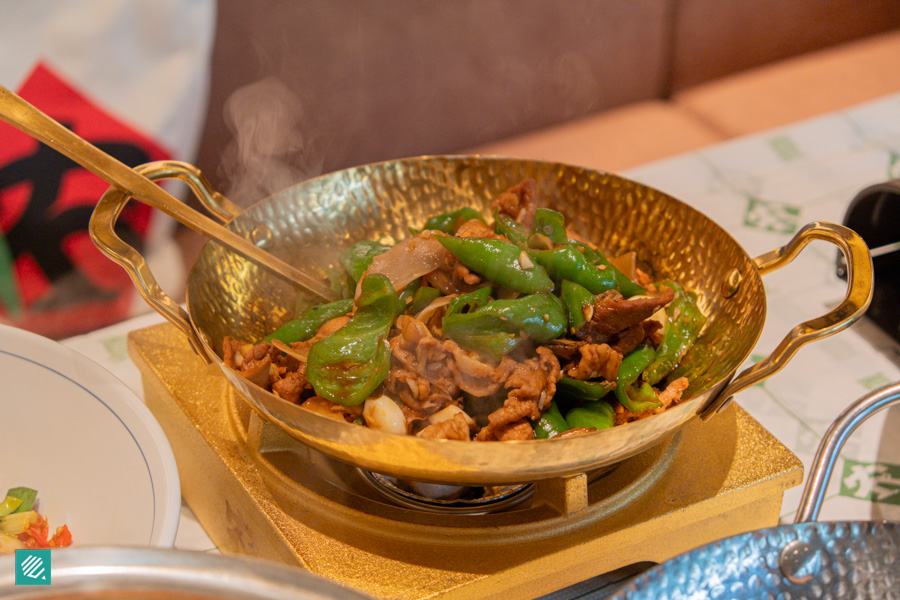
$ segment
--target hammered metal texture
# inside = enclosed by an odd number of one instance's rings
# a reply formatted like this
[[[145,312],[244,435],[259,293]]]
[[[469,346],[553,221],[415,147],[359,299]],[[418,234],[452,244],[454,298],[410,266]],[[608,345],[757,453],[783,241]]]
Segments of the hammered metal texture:
[[[900,600],[900,523],[880,522],[822,522],[770,528],[740,535],[707,545],[677,557],[647,571],[616,592],[609,600],[635,600],[639,599],[672,600],[702,599],[707,600],[773,599],[792,600],[859,599]],[[810,561],[809,580],[803,583],[792,583],[782,574],[779,555],[784,547],[798,539],[817,551]]]
[[[710,321],[681,369],[691,381],[684,403],[657,416],[601,432],[564,439],[488,444],[426,440],[388,434],[343,424],[299,409],[247,383],[220,363],[221,342],[226,335],[247,340],[258,340],[312,301],[285,282],[214,242],[206,244],[188,278],[188,310],[193,324],[226,375],[258,410],[296,437],[329,454],[379,472],[429,481],[464,483],[515,483],[578,473],[618,461],[643,450],[693,417],[727,382],[755,345],[765,321],[766,298],[758,271],[748,255],[727,232],[693,208],[657,190],[612,174],[552,163],[471,157],[427,157],[368,165],[312,179],[255,204],[230,223],[229,227],[289,263],[325,278],[337,268],[340,251],[359,239],[394,241],[407,237],[409,227],[420,227],[428,216],[462,206],[474,206],[489,216],[491,199],[529,176],[538,182],[540,203],[563,213],[571,227],[612,255],[635,250],[641,267],[660,278],[671,278],[698,294],[698,302]],[[742,278],[737,292],[726,298],[721,292],[724,282],[736,271]]]

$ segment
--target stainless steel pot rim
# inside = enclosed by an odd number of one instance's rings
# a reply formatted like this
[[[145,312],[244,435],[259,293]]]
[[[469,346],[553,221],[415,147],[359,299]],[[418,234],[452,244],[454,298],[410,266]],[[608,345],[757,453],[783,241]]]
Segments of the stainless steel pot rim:
[[[633,600],[639,598],[665,598],[673,600],[715,596],[717,590],[728,589],[732,599],[770,597],[788,593],[795,597],[839,600],[852,591],[870,593],[862,597],[883,598],[885,592],[895,592],[900,584],[900,571],[896,567],[900,545],[900,523],[885,521],[834,521],[784,525],[750,532],[706,545],[671,559],[644,572],[616,591],[610,600]],[[780,559],[786,549],[796,554],[792,562]],[[703,573],[691,578],[690,573]]]
[[[0,556],[0,597],[37,599],[44,598],[68,598],[88,600],[95,597],[128,600],[130,593],[142,594],[136,597],[145,598],[147,592],[163,594],[172,600],[197,600],[198,596],[210,600],[367,600],[368,596],[296,568],[257,558],[181,550],[108,546],[104,547],[73,547],[51,551],[51,584],[47,586],[22,586],[15,583],[15,555]]]
[[[708,544],[678,556],[652,568],[618,590],[610,599],[615,600],[649,597],[665,597],[671,600],[704,597],[718,589],[729,589],[734,598],[758,598],[768,594],[780,597],[785,593],[804,598],[842,598],[860,593],[862,597],[881,598],[900,589],[900,521],[816,521],[836,460],[845,441],[862,423],[873,415],[900,402],[900,381],[872,391],[851,404],[831,425],[820,443],[813,461],[793,525],[784,525],[753,531]],[[703,577],[690,577],[699,570],[703,572]]]

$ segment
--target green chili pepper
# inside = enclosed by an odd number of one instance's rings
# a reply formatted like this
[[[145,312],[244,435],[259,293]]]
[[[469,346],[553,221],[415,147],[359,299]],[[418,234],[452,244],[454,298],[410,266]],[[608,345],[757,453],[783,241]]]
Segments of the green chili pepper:
[[[650,344],[645,343],[639,346],[625,357],[623,359],[618,370],[617,379],[617,396],[619,388],[623,388],[633,384],[641,373],[651,362],[655,356],[655,352]]]
[[[587,289],[583,286],[569,280],[563,279],[560,285],[560,297],[567,311],[568,319],[568,325],[571,331],[575,331],[585,323],[584,307],[592,304],[595,296]]]
[[[683,290],[681,286],[674,282],[669,281],[662,283],[675,290],[675,297],[665,308],[668,324],[661,343],[657,349],[655,359],[645,370],[642,377],[646,382],[652,385],[657,383],[672,371],[687,351],[696,341],[705,323],[706,319],[693,298]]]
[[[600,253],[591,247],[584,243],[576,240],[570,240],[568,243],[576,247],[585,257],[588,262],[596,265],[601,255]]]
[[[450,315],[445,315],[442,321],[442,331],[444,336],[454,341],[462,348],[479,354],[495,362],[499,362],[502,357],[510,352],[523,341],[517,334],[520,329],[513,323],[498,316],[490,314],[480,314],[476,312]]]
[[[467,221],[474,219],[485,221],[484,216],[478,211],[470,207],[465,207],[460,209],[433,216],[428,219],[423,228],[427,230],[437,230],[451,235],[455,234],[459,227]]]
[[[488,287],[456,298],[448,307],[442,322],[443,334],[467,350],[474,351],[497,361],[523,341],[518,332],[523,332],[537,343],[545,343],[564,334],[566,325],[566,315],[561,300],[550,294],[533,294],[514,299],[498,300],[481,305],[488,295],[480,290],[490,291]],[[470,312],[461,312],[463,308],[468,308]]]
[[[17,498],[7,495],[0,504],[0,517],[3,517],[14,512],[22,503],[21,499]]]
[[[682,332],[687,334],[686,337],[690,340],[696,340],[706,321],[706,317],[699,308],[693,295],[687,292],[677,283],[673,281],[667,281],[662,284],[671,287],[676,292],[673,300],[666,308],[667,314],[671,314],[671,319]]]
[[[552,291],[554,284],[543,268],[536,264],[527,268],[522,266],[523,250],[514,244],[499,239],[477,238],[462,238],[446,236],[436,236],[436,239],[464,265],[477,274],[505,288],[527,294]]]
[[[673,370],[680,358],[680,350],[684,345],[681,333],[675,325],[667,317],[666,329],[663,335],[662,340],[656,351],[655,359],[651,364],[647,366],[642,375],[642,379],[652,385],[657,383]]]
[[[538,343],[544,343],[558,337],[565,332],[566,314],[561,300],[554,295],[542,293],[525,295],[518,298],[490,301],[490,288],[486,287],[470,293],[459,296],[449,303],[444,319],[451,318],[451,322],[465,322],[458,320],[454,321],[456,316],[492,316],[498,320],[481,319],[482,325],[493,322],[500,324],[495,328],[507,332],[517,332],[521,330]]]
[[[557,395],[576,400],[593,402],[602,398],[616,387],[616,383],[604,380],[592,381],[584,381],[575,379],[564,375],[557,383]]]
[[[440,289],[429,287],[419,287],[415,292],[410,303],[408,305],[406,311],[407,314],[416,315],[438,297],[442,295]]]
[[[387,251],[390,247],[375,241],[363,241],[357,242],[342,252],[339,258],[339,262],[346,271],[352,278],[354,282],[358,281],[375,257]]]
[[[590,264],[596,265],[603,265],[606,271],[610,269],[616,282],[616,289],[626,298],[635,295],[645,294],[647,290],[630,279],[609,261],[603,253],[590,247],[582,242],[574,241],[570,241],[585,257]]]
[[[600,401],[583,404],[585,405],[575,407],[566,412],[565,419],[570,429],[579,428],[593,428],[599,430],[611,428],[615,425],[615,413],[613,408],[607,401]]]
[[[633,281],[623,273],[605,257],[602,253],[598,253],[599,257],[594,264],[599,265],[604,265],[606,269],[612,272],[616,282],[616,289],[626,298],[636,295],[646,294],[646,289]]]
[[[469,293],[460,295],[450,300],[445,311],[445,316],[450,316],[458,314],[470,313],[486,305],[490,302],[490,295],[492,290],[488,285]]]
[[[555,402],[551,401],[550,406],[542,414],[540,419],[532,422],[532,426],[536,439],[546,439],[554,437],[566,431],[570,428]]]
[[[442,320],[442,333],[466,350],[477,352],[495,361],[499,361],[501,357],[513,349],[520,342],[515,335],[519,328],[492,315],[475,316],[475,311],[490,302],[491,288],[486,286],[469,293],[455,297],[448,304]]]
[[[574,247],[568,244],[558,245],[554,250],[540,251],[532,251],[530,255],[535,263],[543,267],[553,281],[559,282],[567,280],[577,283],[596,295],[608,290],[616,289],[616,283],[615,275],[609,269],[601,270],[588,262],[583,254]]]
[[[21,513],[31,511],[37,496],[37,490],[26,487],[16,487],[9,489],[6,493],[6,498],[10,498],[15,499],[9,504],[15,504],[15,500],[18,500],[18,504],[7,514]]]
[[[658,408],[662,406],[656,391],[651,385],[646,382],[642,382],[634,387],[627,389],[626,393],[632,404],[626,406],[631,412],[636,414],[651,409]]]
[[[494,216],[494,229],[495,233],[505,236],[512,243],[522,248],[526,247],[527,241],[530,233],[524,226],[517,222],[508,215],[495,211]]]
[[[326,269],[326,276],[328,279],[328,286],[331,291],[331,296],[335,298],[348,298],[353,296],[355,292],[356,283],[347,271],[339,265]],[[297,309],[308,306],[307,302],[297,306]]]
[[[533,223],[533,233],[538,233],[546,236],[555,243],[563,243],[567,241],[567,236],[563,214],[556,211],[545,208],[538,208],[535,213]]]
[[[636,391],[631,389],[646,367],[655,359],[656,353],[652,346],[648,344],[643,344],[623,358],[618,370],[615,392],[616,397],[624,407],[633,413],[637,414],[652,408],[658,408],[661,404],[650,386],[641,387]],[[646,388],[653,393],[651,397]]]
[[[400,311],[398,295],[386,276],[378,274],[370,274],[363,279],[355,313],[348,323],[327,337],[312,344],[308,355],[306,375],[316,392],[327,399],[342,405],[359,405],[382,383],[390,368],[390,350],[386,339],[395,318]]]
[[[412,301],[421,284],[421,279],[417,278],[408,283],[399,294],[399,298],[401,310],[404,310]]]
[[[541,344],[557,338],[564,334],[567,323],[567,314],[561,300],[554,295],[545,293],[539,293],[522,296],[515,299],[506,299],[496,300],[476,310],[475,314],[491,314],[508,321],[524,332],[537,343]]]
[[[308,340],[314,336],[316,332],[323,324],[332,319],[349,313],[353,307],[353,299],[344,299],[325,304],[317,305],[305,310],[295,319],[285,323],[262,340],[268,342],[277,339],[287,344]]]

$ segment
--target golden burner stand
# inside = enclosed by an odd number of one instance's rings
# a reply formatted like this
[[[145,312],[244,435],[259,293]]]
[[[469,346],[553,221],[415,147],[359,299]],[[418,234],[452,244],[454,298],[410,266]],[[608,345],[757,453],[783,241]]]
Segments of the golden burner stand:
[[[291,564],[381,599],[531,599],[636,563],[663,561],[708,542],[777,524],[785,490],[800,484],[804,473],[800,460],[736,404],[706,423],[694,420],[673,437],[597,476],[581,475],[538,482],[530,499],[505,511],[483,515],[438,514],[393,505],[370,486],[355,468],[313,451],[255,415],[218,370],[195,356],[186,338],[171,325],[162,324],[129,333],[129,354],[143,375],[144,399],[164,429],[176,457],[184,498],[219,549]]]

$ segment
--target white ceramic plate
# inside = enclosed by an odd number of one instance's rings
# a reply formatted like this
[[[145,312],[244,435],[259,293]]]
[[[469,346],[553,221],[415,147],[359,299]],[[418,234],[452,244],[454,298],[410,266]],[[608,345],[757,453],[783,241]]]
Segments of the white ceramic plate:
[[[149,410],[134,393],[110,373],[82,355],[52,340],[12,327],[0,326],[0,485],[0,495],[10,487],[25,486],[38,490],[38,510],[47,517],[51,533],[60,525],[67,524],[77,546],[99,545],[172,547],[180,514],[180,485],[174,457],[164,433]]]

